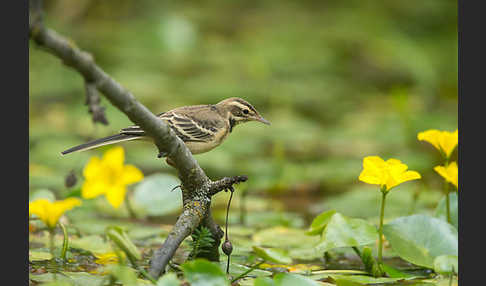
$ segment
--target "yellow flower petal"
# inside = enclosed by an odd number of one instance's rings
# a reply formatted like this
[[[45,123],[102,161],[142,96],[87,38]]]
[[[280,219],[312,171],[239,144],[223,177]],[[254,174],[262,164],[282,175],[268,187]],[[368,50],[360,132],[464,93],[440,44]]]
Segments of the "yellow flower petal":
[[[126,189],[124,185],[115,185],[110,187],[106,193],[106,197],[108,201],[115,209],[119,208],[123,201],[125,197],[126,191]]]
[[[434,167],[434,170],[444,178],[447,182],[452,183],[457,189],[458,187],[458,167],[456,162],[452,162],[446,167],[442,166],[438,166]]]
[[[418,133],[417,137],[419,141],[424,141],[428,142],[434,146],[435,148],[444,153],[444,154],[448,159],[458,144],[458,130],[453,132],[436,130],[437,129],[433,129],[422,132]]]
[[[126,186],[139,181],[143,179],[143,174],[139,169],[132,165],[124,165],[124,151],[122,147],[118,146],[105,152],[101,160],[97,158],[92,158],[84,169],[84,174],[86,179],[82,187],[82,196],[89,199],[104,194],[109,202],[114,208],[118,208],[123,202],[126,192]]]
[[[51,228],[55,227],[60,217],[67,211],[73,208],[73,207],[81,205],[81,200],[74,198],[68,198],[68,199],[56,201],[52,203],[46,199],[39,199],[29,203],[29,215],[34,214],[38,216],[43,222]]]
[[[435,129],[430,129],[432,130],[428,130],[421,132],[419,132],[417,136],[418,140],[428,142],[433,145],[436,149],[441,150],[440,145],[438,139],[440,135],[440,131]]]
[[[454,131],[456,132],[452,132],[444,131],[442,132],[440,137],[439,138],[439,143],[442,149],[448,158],[449,158],[452,153],[458,144],[458,130]]]
[[[121,146],[117,146],[110,149],[104,153],[102,160],[102,162],[105,168],[110,168],[112,169],[120,172],[123,167],[124,159],[124,150]]]
[[[133,165],[125,165],[121,177],[123,184],[131,184],[139,181],[143,179],[144,178],[143,174],[138,168]]]
[[[90,180],[88,179],[96,178],[100,174],[102,170],[102,166],[101,161],[98,157],[91,157],[90,159],[83,170],[83,175],[86,179]]]
[[[420,178],[420,173],[413,171],[407,171],[408,166],[397,159],[390,159],[385,162],[377,156],[370,156],[363,159],[363,169],[359,176],[359,180],[371,184],[377,184],[383,187],[388,191],[394,187],[404,182]]]
[[[99,179],[101,180],[86,180],[83,184],[81,190],[81,194],[83,198],[87,199],[91,199],[103,194],[106,192],[109,186],[107,182],[105,180]]]

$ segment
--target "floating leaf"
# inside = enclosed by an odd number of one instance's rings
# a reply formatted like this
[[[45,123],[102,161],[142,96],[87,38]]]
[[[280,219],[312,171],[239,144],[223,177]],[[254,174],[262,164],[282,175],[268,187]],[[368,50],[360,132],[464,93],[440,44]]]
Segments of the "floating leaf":
[[[458,273],[458,256],[454,255],[442,255],[437,257],[436,257],[434,261],[434,271],[437,273],[441,274]]]
[[[104,241],[102,237],[97,235],[90,235],[88,236],[84,236],[80,238],[72,238],[70,242],[70,247],[75,248],[81,249],[89,251],[94,254],[98,254],[107,253],[112,251],[112,247],[111,246],[108,242]]]
[[[259,231],[253,235],[253,239],[255,243],[271,247],[286,248],[301,248],[306,246],[310,248],[314,245],[319,241],[319,237],[311,236],[306,235],[304,230],[279,226],[266,229]]]
[[[250,269],[251,268],[244,265],[243,265],[231,262],[230,263],[229,274],[234,277],[236,277]],[[251,271],[251,275],[255,277],[266,276],[271,276],[272,272],[257,268]],[[220,261],[220,268],[225,271],[226,271],[227,261]]]
[[[411,278],[404,279],[406,278],[399,278],[381,277],[377,278],[369,276],[361,275],[333,275],[329,276],[338,284],[336,285],[364,285],[371,284],[373,285],[390,283],[395,282],[402,280],[406,280]],[[357,283],[355,284],[347,284],[344,282],[348,282]]]
[[[297,285],[302,286],[317,286],[321,285],[317,282],[301,275],[288,273],[279,273],[274,276],[275,285],[278,286],[293,286]]]
[[[136,261],[141,259],[141,255],[137,247],[133,243],[123,229],[117,226],[111,226],[106,229],[106,234],[119,248],[123,250],[128,257],[132,260]]]
[[[46,260],[50,260],[52,257],[51,253],[47,252],[37,251],[29,251],[29,261],[37,261]]]
[[[332,217],[336,212],[335,210],[330,210],[322,213],[315,218],[314,219],[311,224],[309,228],[306,232],[307,235],[320,235]]]
[[[37,275],[29,274],[29,279],[33,281],[41,283],[55,281],[55,280],[64,282],[70,285],[81,286],[97,286],[101,285],[104,281],[106,277],[91,274],[86,272],[65,272],[63,271],[57,274],[52,273],[48,273]],[[56,278],[54,277],[56,274]]]
[[[182,208],[182,199],[181,190],[178,188],[172,191],[174,187],[180,184],[179,180],[174,176],[166,174],[154,174],[149,176],[148,176],[141,182],[136,185],[132,199],[133,208],[136,210],[137,214],[153,216],[161,216],[176,212]]]
[[[253,250],[258,256],[266,261],[275,263],[280,264],[288,264],[292,263],[292,259],[288,256],[288,252],[282,249],[270,248],[264,248],[256,246],[253,246]]]
[[[156,286],[179,286],[181,285],[181,281],[179,280],[178,279],[176,274],[174,273],[167,273],[158,279]]]
[[[181,267],[183,271],[185,277],[188,282],[193,286],[212,286],[214,285],[229,286],[229,282],[225,274],[221,268],[216,264],[214,264],[204,259],[196,259],[191,261],[185,262]]]
[[[451,222],[458,230],[458,197],[456,192],[451,192],[450,194],[449,192],[450,210]],[[434,216],[441,219],[445,221],[447,221],[446,203],[446,200],[445,195],[439,202],[435,211],[435,212]]]
[[[442,220],[426,215],[413,215],[411,216],[397,218],[389,223],[384,225],[383,231],[393,250],[402,258],[414,264],[433,269],[434,267],[434,259],[439,256],[444,255],[458,255],[458,235],[457,231],[453,226]]]
[[[254,286],[276,286],[275,282],[271,278],[265,277],[259,277],[254,280]]]
[[[375,226],[362,219],[352,218],[345,217],[339,213],[334,214],[324,230],[322,236],[320,243],[316,246],[319,251],[325,252],[334,248],[360,246],[375,243],[378,236]]]

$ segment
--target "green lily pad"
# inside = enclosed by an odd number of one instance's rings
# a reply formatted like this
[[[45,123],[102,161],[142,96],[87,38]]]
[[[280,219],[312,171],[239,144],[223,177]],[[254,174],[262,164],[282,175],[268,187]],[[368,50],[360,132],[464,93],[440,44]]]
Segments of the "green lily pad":
[[[315,218],[314,219],[311,224],[309,228],[310,229],[305,232],[307,235],[320,235],[332,217],[336,212],[335,210],[330,210],[322,213]]]
[[[74,238],[70,239],[70,247],[75,248],[77,248],[89,251],[94,254],[100,254],[109,252],[113,251],[111,245],[102,238],[101,236],[97,235],[87,235],[89,236],[84,236],[80,238]]]
[[[295,228],[289,228],[281,226],[277,226],[259,231],[253,235],[253,241],[259,245],[271,247],[286,248],[297,248],[305,246],[311,247],[319,242],[319,237],[306,235],[304,230]]]
[[[203,259],[194,259],[196,260],[189,261],[181,265],[184,275],[187,281],[193,286],[212,286],[214,285],[229,286],[230,283],[222,269],[216,264],[215,264]]]
[[[251,268],[237,263],[231,262],[230,263],[229,273],[232,277],[236,277],[250,269]],[[256,269],[252,270],[250,275],[256,277],[272,276],[272,272],[260,269]],[[225,258],[220,261],[220,268],[224,271],[226,271],[227,262]]]
[[[355,285],[353,284],[344,284],[343,282],[345,281],[350,282],[357,283],[357,285],[366,285],[370,284],[375,285],[391,283],[403,280],[409,280],[413,278],[399,278],[383,277],[379,277],[377,278],[369,276],[361,275],[332,275],[330,276],[337,284],[338,285]]]
[[[434,261],[434,271],[437,273],[441,274],[458,273],[458,256],[454,255],[442,255],[437,257],[436,257]]]
[[[56,200],[55,194],[51,191],[47,189],[40,189],[33,192],[32,193],[29,197],[29,201],[31,202],[36,200],[42,198],[46,199],[52,202]]]
[[[259,277],[254,280],[254,286],[274,286],[276,285],[274,281],[270,278],[266,277]]]
[[[30,251],[29,254],[29,261],[35,261],[48,260],[52,258],[52,257],[51,253],[47,252],[37,251]]]
[[[55,275],[58,282],[59,281],[70,283],[70,285],[81,286],[99,286],[104,281],[105,277],[91,274],[86,272],[61,272]],[[41,283],[50,282],[55,280],[54,273],[46,273],[38,275],[29,274],[29,279],[33,281]]]
[[[278,286],[293,286],[297,285],[302,286],[317,286],[321,285],[317,282],[311,279],[305,277],[301,275],[288,273],[279,273],[274,276],[275,285]]]
[[[292,259],[288,256],[288,252],[282,249],[270,248],[264,248],[256,246],[253,246],[253,250],[258,256],[266,261],[275,263],[280,264],[290,264],[292,263]]]
[[[133,209],[140,215],[157,216],[161,216],[177,212],[182,208],[182,197],[180,187],[172,191],[173,188],[180,184],[179,180],[174,176],[166,174],[154,174],[147,177],[136,186],[132,198]]]
[[[345,217],[339,213],[335,213],[332,217],[322,233],[322,237],[320,243],[315,247],[321,252],[325,252],[334,248],[360,246],[372,244],[377,240],[378,236],[375,226],[362,219],[352,218]]]
[[[176,274],[174,273],[167,273],[158,279],[156,286],[179,286],[181,285],[181,281],[178,279]]]
[[[456,192],[451,192],[449,195],[451,223],[458,229],[458,197]],[[439,202],[435,211],[434,216],[441,219],[445,221],[447,221],[446,203],[446,200],[445,195]]]
[[[383,231],[385,236],[390,243],[393,250],[402,258],[414,264],[433,269],[434,267],[434,259],[439,256],[444,255],[458,255],[458,235],[457,231],[453,226],[442,220],[426,215],[411,215],[413,216],[400,217],[383,226]]]

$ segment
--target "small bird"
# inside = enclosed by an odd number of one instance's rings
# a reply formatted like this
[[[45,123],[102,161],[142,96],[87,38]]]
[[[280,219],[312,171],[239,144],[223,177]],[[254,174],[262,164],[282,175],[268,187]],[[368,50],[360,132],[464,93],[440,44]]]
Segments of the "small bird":
[[[186,145],[193,155],[207,152],[220,145],[232,131],[235,126],[241,123],[252,121],[259,121],[270,126],[270,122],[263,118],[251,104],[241,98],[233,97],[221,101],[216,104],[185,106],[177,108],[171,110],[157,115],[161,119],[165,121],[175,133]],[[117,134],[91,141],[71,148],[60,153],[64,155],[74,152],[83,151],[107,145],[125,141],[144,139],[152,139],[138,126],[132,126],[124,128]],[[172,164],[168,159],[167,161],[171,166]],[[159,157],[163,156],[159,153]]]

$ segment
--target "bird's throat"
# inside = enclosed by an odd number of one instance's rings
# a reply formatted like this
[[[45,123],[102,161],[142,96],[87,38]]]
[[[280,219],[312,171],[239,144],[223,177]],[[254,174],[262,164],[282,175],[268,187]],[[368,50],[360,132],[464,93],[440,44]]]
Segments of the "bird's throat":
[[[234,120],[234,119],[230,117],[229,120],[230,127],[229,132],[231,133],[233,128],[236,124],[236,120]]]

